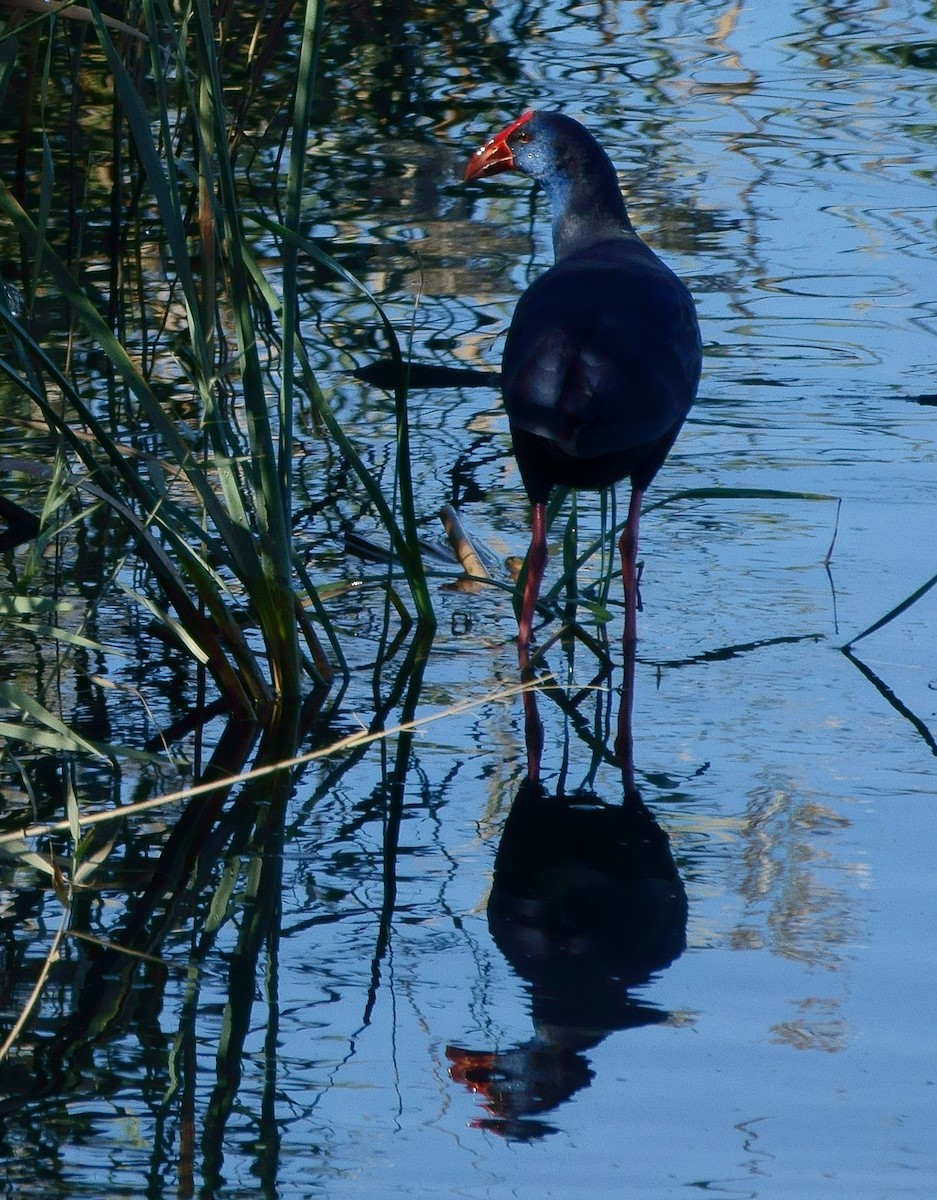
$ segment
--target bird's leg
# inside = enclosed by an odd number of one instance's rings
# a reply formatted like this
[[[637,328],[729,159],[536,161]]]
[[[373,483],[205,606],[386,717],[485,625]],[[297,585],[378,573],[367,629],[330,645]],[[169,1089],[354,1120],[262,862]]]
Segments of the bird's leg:
[[[527,573],[518,624],[518,657],[522,682],[528,685],[534,684],[534,673],[530,665],[530,643],[537,600],[548,557],[546,534],[546,506],[542,503],[532,505],[531,520],[531,540],[527,562]],[[528,779],[538,781],[543,743],[543,728],[539,717],[535,689],[530,686],[523,694],[525,721],[525,739],[528,756]]]
[[[627,643],[636,641],[637,637],[638,584],[637,571],[637,561],[639,523],[644,491],[633,486],[630,500],[628,516],[619,543],[625,599],[625,623],[623,641]]]
[[[542,503],[534,503],[531,512],[531,539],[527,562],[527,576],[523,593],[518,625],[518,644],[522,651],[529,649],[538,595],[547,563],[548,554],[546,534],[546,505]]]

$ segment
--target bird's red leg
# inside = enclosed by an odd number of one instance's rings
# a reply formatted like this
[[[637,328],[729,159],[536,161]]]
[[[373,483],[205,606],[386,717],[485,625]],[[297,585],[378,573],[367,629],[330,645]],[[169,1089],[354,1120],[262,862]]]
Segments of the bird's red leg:
[[[625,597],[625,623],[623,639],[625,643],[637,641],[637,615],[638,599],[637,576],[637,559],[639,523],[644,491],[637,488],[632,488],[628,516],[619,543],[622,565],[622,573]]]
[[[531,539],[527,562],[527,576],[523,594],[518,625],[518,644],[522,651],[528,649],[531,641],[532,628],[539,592],[546,566],[548,555],[546,533],[546,505],[542,503],[534,503],[531,512]]]
[[[537,600],[548,557],[546,534],[546,506],[542,503],[532,505],[531,520],[531,539],[527,563],[527,574],[518,623],[518,656],[522,681],[530,685],[535,678],[530,666],[530,643]],[[543,744],[543,730],[538,711],[535,690],[531,688],[523,693],[523,701],[525,717],[525,738],[528,755],[528,777],[534,781],[539,780],[540,762]]]

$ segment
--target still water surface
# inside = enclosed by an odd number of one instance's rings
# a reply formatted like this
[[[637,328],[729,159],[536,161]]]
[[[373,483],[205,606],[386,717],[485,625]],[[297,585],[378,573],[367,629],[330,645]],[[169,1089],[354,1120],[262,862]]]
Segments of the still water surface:
[[[587,958],[555,985],[553,1007],[516,971],[486,914],[495,856],[527,763],[520,700],[495,701],[423,727],[405,760],[395,896],[383,887],[387,802],[397,743],[306,771],[291,800],[282,864],[283,928],[275,968],[259,979],[239,1091],[206,1193],[223,1197],[544,1196],[931,1197],[937,1187],[937,1026],[933,1017],[937,728],[937,587],[844,655],[841,649],[935,577],[937,8],[923,0],[857,3],[478,4],[413,11],[386,5],[361,29],[355,9],[331,12],[326,33],[321,146],[312,165],[310,229],[383,300],[421,362],[495,369],[516,295],[552,260],[546,207],[517,176],[467,188],[456,181],[478,142],[529,106],[558,107],[587,121],[619,166],[634,225],[688,282],[697,299],[707,356],[700,400],[647,501],[634,728],[638,788],[668,837],[688,906],[685,952],[602,1007],[576,994],[597,988]],[[201,962],[197,1016],[187,1007],[189,936],[182,930],[163,949],[177,959],[159,1009],[93,1055],[81,1087],[3,1127],[7,1196],[115,1196],[175,1194],[172,1169],[193,1118],[197,1142],[210,1107],[235,929],[226,929]],[[527,515],[496,390],[487,387],[412,391],[413,450],[427,535],[443,502],[456,501],[479,539],[499,556],[524,552]],[[440,631],[427,664],[417,716],[514,682],[513,616],[507,594],[439,592]],[[380,353],[371,313],[338,285],[316,278],[310,306],[328,337],[318,367],[349,429],[389,471],[393,414],[347,374]],[[618,697],[598,690],[571,712],[544,695],[546,789],[587,788],[617,805],[622,785],[609,751]],[[327,472],[300,428],[297,486],[316,514],[299,533],[316,556],[326,534],[369,523],[364,503]],[[181,1098],[175,1086],[179,1025],[193,1021],[198,1085]],[[571,662],[554,646],[547,661],[560,680],[589,685],[597,665],[580,643]],[[380,617],[350,601],[343,618],[367,663]],[[582,497],[580,537],[599,533],[598,500]],[[366,687],[347,704],[367,722],[374,701]],[[325,493],[343,495],[336,517],[315,504]]]

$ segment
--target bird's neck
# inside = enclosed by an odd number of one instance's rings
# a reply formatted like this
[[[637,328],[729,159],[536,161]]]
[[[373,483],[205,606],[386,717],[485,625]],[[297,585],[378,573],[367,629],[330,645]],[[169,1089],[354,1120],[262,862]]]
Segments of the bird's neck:
[[[550,202],[553,215],[553,239],[556,262],[589,246],[633,231],[613,167],[601,149],[596,146],[597,155],[589,157],[566,170],[561,170],[542,180]]]

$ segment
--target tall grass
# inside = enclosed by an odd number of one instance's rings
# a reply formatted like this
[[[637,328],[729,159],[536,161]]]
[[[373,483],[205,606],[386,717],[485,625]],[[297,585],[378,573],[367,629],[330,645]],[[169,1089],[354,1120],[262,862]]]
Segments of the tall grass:
[[[293,416],[297,387],[309,396],[386,524],[421,622],[432,623],[432,609],[418,552],[409,468],[405,373],[392,327],[374,304],[398,366],[396,491],[385,497],[335,418],[315,378],[299,315],[298,278],[303,256],[331,259],[299,234],[322,19],[320,0],[280,0],[263,8],[254,23],[223,4],[194,0],[173,7],[164,0],[141,0],[134,29],[103,15],[95,0],[87,7],[9,27],[0,42],[0,91],[19,88],[38,120],[21,131],[20,159],[40,164],[12,186],[0,180],[0,211],[12,222],[23,248],[24,312],[0,300],[0,319],[9,339],[0,370],[34,405],[68,453],[76,495],[107,506],[124,526],[156,590],[137,594],[176,645],[206,669],[230,713],[257,719],[329,682],[335,666],[344,669],[343,647],[314,583],[297,561],[292,542]],[[65,59],[77,94],[89,70],[110,93],[112,257],[104,288],[83,263],[81,205],[65,229],[56,215],[91,183],[76,170],[73,144],[48,132],[42,115],[52,106]],[[286,141],[289,152],[284,211],[258,212],[255,197],[247,205],[238,154],[257,126]],[[96,359],[44,345],[35,320],[40,300],[52,294],[66,304],[73,326],[72,347],[93,346]],[[274,64],[282,81],[285,62],[294,64],[289,111],[265,110],[264,76]],[[277,295],[250,240],[262,227],[278,239],[283,259]],[[141,265],[138,248],[142,226],[155,227],[168,284]],[[107,374],[109,403],[102,412],[101,387],[81,373],[94,360]],[[190,404],[167,406],[164,380],[175,375]]]
[[[0,38],[0,99],[17,95],[26,113],[15,148],[16,170],[0,177],[0,212],[15,232],[22,259],[17,290],[0,286],[0,375],[51,437],[35,441],[44,460],[25,464],[46,481],[47,497],[29,548],[16,552],[16,596],[0,597],[0,622],[20,622],[54,651],[108,655],[86,628],[68,628],[62,573],[40,569],[46,554],[104,515],[118,531],[99,560],[92,605],[122,587],[161,631],[179,661],[194,660],[232,717],[191,773],[201,783],[167,832],[150,878],[127,901],[106,945],[87,940],[87,888],[119,838],[136,839],[119,779],[119,802],[89,816],[78,761],[155,757],[68,726],[43,679],[30,694],[18,681],[0,681],[0,705],[21,717],[0,723],[4,770],[19,771],[27,811],[42,758],[65,813],[64,822],[0,835],[0,859],[52,882],[64,912],[42,969],[0,1053],[12,1051],[36,1013],[61,945],[77,940],[99,968],[53,1039],[38,1039],[43,1062],[26,1091],[35,1099],[67,1089],[88,1046],[111,1035],[138,972],[159,959],[164,939],[193,895],[209,894],[194,960],[208,950],[235,902],[242,913],[205,1140],[219,1144],[233,1100],[259,960],[267,953],[275,976],[283,825],[301,738],[317,719],[336,670],[347,675],[345,648],[322,595],[293,547],[293,412],[303,395],[385,525],[395,559],[388,593],[405,577],[420,630],[395,683],[389,670],[379,682],[392,692],[361,747],[382,736],[387,711],[408,681],[404,720],[413,718],[432,608],[418,548],[409,459],[406,369],[393,328],[376,301],[372,310],[396,367],[396,453],[393,491],[386,495],[335,414],[314,373],[316,333],[300,320],[302,264],[311,256],[365,296],[365,289],[302,233],[312,125],[312,96],[322,30],[321,0],[272,0],[255,15],[210,0],[141,0],[117,22],[89,4],[12,21]],[[253,160],[270,162],[271,183],[259,201],[242,168],[247,146],[259,151],[258,129],[270,140]],[[85,161],[89,114],[107,125],[106,163]],[[399,798],[413,731],[400,737],[392,817],[399,822]],[[180,1045],[198,1009],[198,969],[186,1002]],[[282,211],[274,178],[281,158],[288,163]],[[26,743],[36,757],[14,761],[8,746]],[[67,318],[47,337],[48,313],[61,309]],[[269,272],[271,238],[279,249],[278,272]],[[107,237],[89,214],[110,214]],[[146,244],[158,247],[158,271],[146,258]],[[394,845],[389,838],[385,864],[392,882]],[[33,803],[34,817],[48,816],[48,803]],[[244,863],[243,896],[231,901]]]

